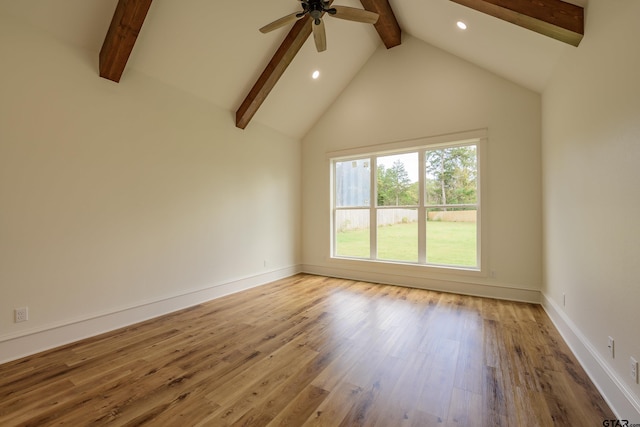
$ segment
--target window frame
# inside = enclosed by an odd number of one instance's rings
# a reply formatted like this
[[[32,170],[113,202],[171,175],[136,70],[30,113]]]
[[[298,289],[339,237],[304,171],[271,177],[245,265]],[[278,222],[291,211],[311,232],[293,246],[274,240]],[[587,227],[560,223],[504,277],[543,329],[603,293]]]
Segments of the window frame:
[[[486,172],[487,133],[485,129],[442,136],[422,138],[418,139],[331,152],[326,154],[330,164],[330,252],[329,257],[332,261],[364,263],[389,264],[424,269],[434,269],[440,272],[449,272],[486,275],[488,262],[487,257],[487,243],[488,225],[483,210],[483,201],[487,199]],[[453,205],[426,205],[425,200],[425,153],[430,150],[470,146],[476,146],[477,199],[475,204]],[[468,266],[428,263],[426,254],[427,242],[427,210],[442,207],[469,207],[476,206],[476,266]],[[377,161],[379,157],[418,152],[419,172],[418,187],[418,204],[402,206],[377,206]],[[377,258],[377,219],[379,210],[400,208],[416,209],[418,221],[418,258],[417,262],[382,259]],[[336,207],[336,163],[368,159],[370,163],[370,189],[369,206]],[[369,258],[336,255],[337,244],[336,216],[338,211],[350,209],[369,210]]]

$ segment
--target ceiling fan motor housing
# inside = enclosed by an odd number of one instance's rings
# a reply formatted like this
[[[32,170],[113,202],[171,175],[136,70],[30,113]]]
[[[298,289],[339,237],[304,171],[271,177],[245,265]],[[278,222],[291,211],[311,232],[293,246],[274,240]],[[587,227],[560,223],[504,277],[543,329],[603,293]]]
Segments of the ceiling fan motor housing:
[[[301,16],[308,12],[314,21],[315,25],[319,25],[323,13],[328,13],[331,15],[335,15],[337,9],[333,8],[329,8],[330,2],[321,0],[311,0],[307,2],[306,1],[302,1],[303,11],[300,15]]]

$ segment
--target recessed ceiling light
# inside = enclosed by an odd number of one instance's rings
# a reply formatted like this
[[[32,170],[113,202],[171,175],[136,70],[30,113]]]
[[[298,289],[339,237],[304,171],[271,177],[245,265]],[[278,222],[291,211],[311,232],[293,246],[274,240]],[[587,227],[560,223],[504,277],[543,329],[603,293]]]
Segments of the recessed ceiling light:
[[[314,79],[318,79],[320,74],[319,70],[315,70],[312,74],[312,78]]]
[[[462,30],[466,30],[467,29],[467,25],[463,22],[461,21],[457,21],[456,25],[458,25],[456,26]]]

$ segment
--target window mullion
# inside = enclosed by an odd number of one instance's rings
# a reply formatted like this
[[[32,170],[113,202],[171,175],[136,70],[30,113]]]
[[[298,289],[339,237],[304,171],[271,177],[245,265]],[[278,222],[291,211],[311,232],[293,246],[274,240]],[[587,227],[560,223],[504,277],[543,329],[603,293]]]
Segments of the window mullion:
[[[337,195],[336,181],[335,177],[336,173],[336,160],[331,160],[330,184],[332,193],[332,197],[330,199],[331,207],[331,231],[330,252],[332,256],[336,255],[337,236],[336,235],[337,208],[337,203],[336,199]]]
[[[425,196],[425,151],[419,151],[418,183],[419,194],[418,211],[418,264],[426,264],[426,219]]]
[[[370,216],[370,259],[377,259],[377,157],[373,155],[370,159],[371,164],[370,203],[370,210],[369,208]]]

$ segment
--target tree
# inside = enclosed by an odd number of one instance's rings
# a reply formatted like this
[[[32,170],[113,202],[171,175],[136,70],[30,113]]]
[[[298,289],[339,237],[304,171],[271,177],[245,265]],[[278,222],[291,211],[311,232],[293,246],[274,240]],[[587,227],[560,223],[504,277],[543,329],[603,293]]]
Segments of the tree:
[[[378,165],[377,172],[377,201],[379,206],[392,206],[415,205],[418,201],[418,192],[416,183],[412,183],[402,161],[397,159],[388,170],[384,165]]]
[[[427,177],[426,192],[427,204],[437,205],[477,203],[477,179],[476,146],[466,146],[427,151],[425,165]]]

